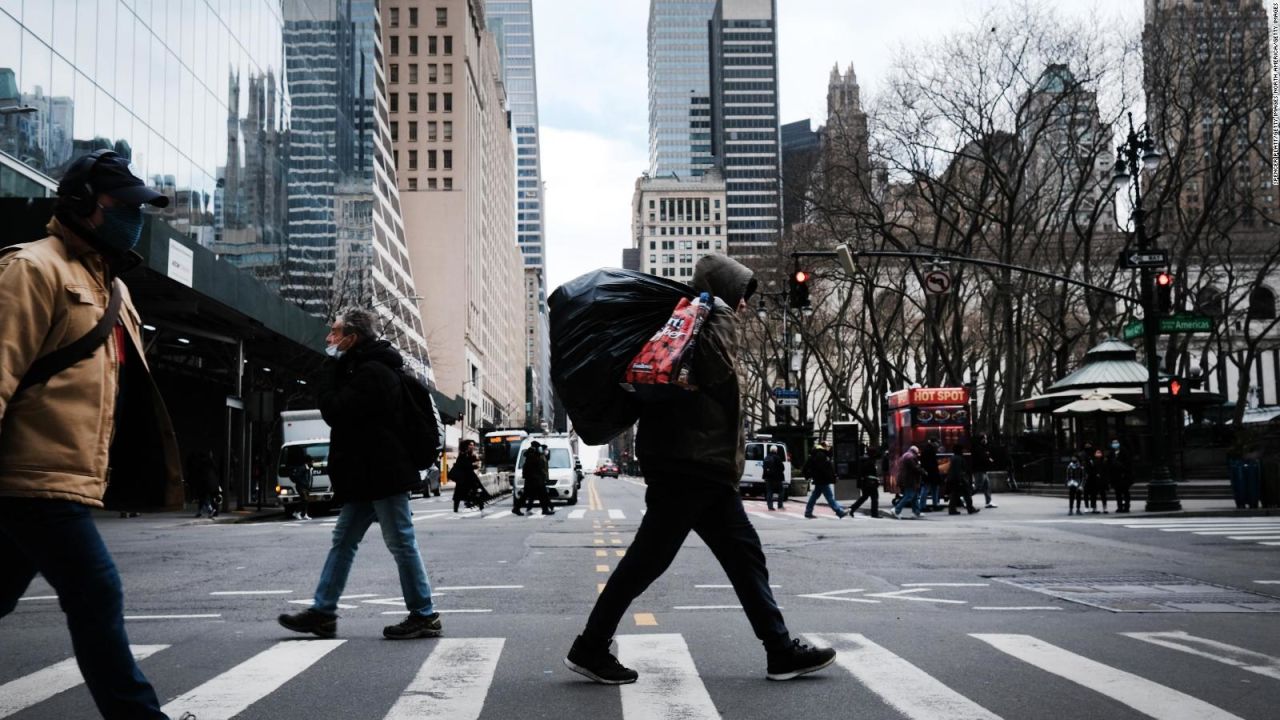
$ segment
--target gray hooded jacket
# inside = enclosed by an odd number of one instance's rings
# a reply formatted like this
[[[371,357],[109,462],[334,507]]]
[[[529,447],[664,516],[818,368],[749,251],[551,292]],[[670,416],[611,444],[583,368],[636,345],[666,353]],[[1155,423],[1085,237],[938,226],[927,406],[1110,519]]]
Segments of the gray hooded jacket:
[[[757,285],[749,269],[724,255],[704,256],[696,265],[692,288],[698,292],[710,292],[715,298],[714,308],[702,330],[694,354],[693,377],[698,389],[659,403],[648,403],[641,412],[637,437],[637,454],[647,483],[682,482],[709,482],[737,488],[743,470],[745,443],[737,371],[739,325],[736,310],[739,300],[750,297]]]

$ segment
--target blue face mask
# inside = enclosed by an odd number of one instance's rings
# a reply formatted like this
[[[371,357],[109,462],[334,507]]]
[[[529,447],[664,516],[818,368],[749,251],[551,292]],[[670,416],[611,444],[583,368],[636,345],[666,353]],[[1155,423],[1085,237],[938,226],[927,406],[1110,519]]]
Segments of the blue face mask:
[[[124,206],[106,207],[99,205],[103,215],[103,222],[94,229],[99,239],[110,248],[119,252],[126,252],[134,249],[140,240],[143,224],[143,213],[140,206]]]

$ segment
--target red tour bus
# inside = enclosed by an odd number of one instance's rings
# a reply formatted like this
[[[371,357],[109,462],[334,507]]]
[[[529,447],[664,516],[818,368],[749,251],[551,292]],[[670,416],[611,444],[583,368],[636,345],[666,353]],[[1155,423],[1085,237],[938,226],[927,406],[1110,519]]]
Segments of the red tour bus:
[[[969,393],[966,387],[941,387],[937,388],[912,388],[892,393],[888,396],[889,417],[887,446],[890,453],[889,476],[885,482],[885,489],[896,494],[900,459],[910,446],[915,445],[922,449],[929,439],[935,439],[940,445],[939,466],[944,479],[949,467],[952,448],[959,443],[968,448],[970,438]]]

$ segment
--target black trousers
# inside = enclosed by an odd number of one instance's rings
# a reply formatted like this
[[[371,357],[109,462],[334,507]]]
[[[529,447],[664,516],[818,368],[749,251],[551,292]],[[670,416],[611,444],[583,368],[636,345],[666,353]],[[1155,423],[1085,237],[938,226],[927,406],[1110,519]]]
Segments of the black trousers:
[[[770,588],[766,561],[758,535],[745,513],[739,493],[732,487],[684,479],[661,485],[650,484],[646,492],[646,511],[631,545],[606,584],[589,616],[583,636],[588,643],[601,647],[607,646],[631,603],[668,569],[690,531],[696,532],[712,552],[726,573],[755,633],[767,650],[780,649],[790,642],[790,636]]]
[[[970,511],[974,510],[972,499],[972,492],[970,484],[967,478],[963,478],[953,481],[948,481],[947,485],[948,501],[948,505],[949,511],[958,511],[962,504],[966,509]]]
[[[523,494],[523,504],[525,510],[532,510],[535,501],[539,502],[541,507],[541,512],[548,512],[552,509],[549,495],[547,491],[543,488],[538,491],[530,492],[528,483],[526,483],[525,490]]]
[[[1131,500],[1130,486],[1123,484],[1117,484],[1113,487],[1115,500],[1117,507],[1117,511],[1122,512],[1129,512]]]
[[[849,514],[855,512],[865,502],[870,499],[870,507],[869,512],[872,517],[878,517],[879,487],[878,483],[869,485],[865,484],[860,485],[861,494],[857,501],[848,509]]]
[[[1076,510],[1080,510],[1083,502],[1084,491],[1080,488],[1069,488],[1069,512]]]

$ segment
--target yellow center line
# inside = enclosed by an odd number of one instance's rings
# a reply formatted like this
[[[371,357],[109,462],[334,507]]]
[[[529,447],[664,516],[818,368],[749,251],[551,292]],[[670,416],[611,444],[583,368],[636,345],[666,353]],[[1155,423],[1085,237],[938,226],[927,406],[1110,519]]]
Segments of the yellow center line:
[[[597,549],[595,552],[596,557],[607,557],[608,554],[607,550],[601,549]]]
[[[658,623],[653,613],[634,613],[633,617],[636,626],[657,626]]]
[[[618,557],[624,557],[626,553],[626,551],[621,549],[615,549],[615,555]]]
[[[604,588],[605,588],[605,583],[598,583],[597,588],[597,590],[598,594],[602,593]]]
[[[604,540],[600,538],[597,538],[593,539],[593,544],[599,545],[603,545],[604,544]]]
[[[610,572],[610,567],[606,564],[596,564],[596,571],[599,573],[606,573]]]
[[[617,545],[622,544],[622,540],[618,538],[612,538],[610,543]]]

